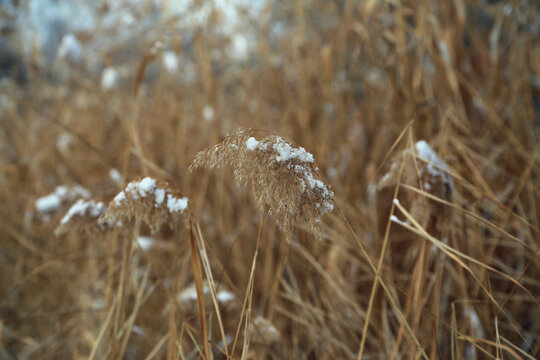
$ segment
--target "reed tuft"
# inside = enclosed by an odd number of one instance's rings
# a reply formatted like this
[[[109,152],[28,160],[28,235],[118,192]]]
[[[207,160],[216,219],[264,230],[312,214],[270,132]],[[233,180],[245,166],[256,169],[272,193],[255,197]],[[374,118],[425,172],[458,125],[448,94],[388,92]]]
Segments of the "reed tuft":
[[[104,204],[99,201],[79,199],[78,201],[73,204],[61,220],[60,223],[55,230],[55,235],[59,236],[67,232],[72,229],[82,229],[85,233],[92,234],[98,234],[111,226],[114,223],[107,223],[99,224],[97,219],[106,212],[106,208]]]
[[[185,212],[188,207],[188,198],[181,196],[177,190],[172,187],[166,182],[161,180],[157,180],[149,177],[145,177],[137,181],[130,182],[111,202],[107,211],[99,220],[100,224],[109,223],[115,223],[125,218],[130,220],[134,218],[138,221],[143,221],[151,228],[152,232],[156,232],[163,224],[167,223],[172,226],[174,223],[174,217]]]
[[[218,168],[228,166],[233,167],[235,181],[241,186],[249,186],[253,195],[261,208],[268,206],[270,212],[278,213],[279,219],[278,224],[282,231],[289,234],[297,221],[302,220],[315,235],[321,235],[321,217],[333,210],[333,193],[328,186],[318,179],[318,169],[315,164],[313,156],[302,147],[298,148],[293,147],[290,143],[278,136],[272,135],[257,139],[258,130],[240,128],[227,136],[221,142],[198,153],[190,166],[190,171],[200,167]]]
[[[414,152],[409,148],[402,151],[392,164],[389,170],[382,178],[379,182],[378,187],[380,189],[393,188],[397,183],[401,165],[401,161],[405,158],[405,163],[401,183],[407,185],[420,189],[424,192],[440,199],[451,202],[454,197],[454,184],[447,165],[437,154],[426,141],[422,140],[416,143],[414,147]],[[448,206],[443,206],[439,203],[430,199],[421,193],[415,193],[409,194],[408,192],[404,202],[410,205],[410,214],[422,224],[426,225],[437,217],[447,218],[449,210]]]

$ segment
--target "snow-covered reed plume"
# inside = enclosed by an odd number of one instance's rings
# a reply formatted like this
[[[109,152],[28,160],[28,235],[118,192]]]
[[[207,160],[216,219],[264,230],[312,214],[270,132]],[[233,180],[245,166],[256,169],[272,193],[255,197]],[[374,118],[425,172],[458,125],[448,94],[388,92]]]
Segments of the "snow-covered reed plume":
[[[38,198],[35,202],[35,207],[38,212],[43,213],[50,213],[59,210],[65,202],[69,202],[81,198],[88,198],[91,196],[90,192],[81,186],[77,184],[71,186],[66,186],[62,185],[55,188],[54,192],[42,197]]]
[[[161,180],[157,180],[149,177],[145,177],[137,181],[130,182],[111,202],[107,211],[104,215],[100,217],[100,223],[114,223],[125,218],[130,219],[134,218],[148,224],[154,233],[165,223],[169,223],[171,226],[174,222],[174,216],[184,213],[188,207],[188,198],[182,196],[166,182]]]
[[[389,170],[382,178],[378,184],[378,189],[383,189],[396,186],[399,176],[401,163],[405,157],[405,161],[401,183],[407,185],[423,190],[424,192],[446,201],[452,201],[454,196],[454,184],[450,174],[448,165],[442,160],[426,141],[420,140],[415,145],[413,151],[409,148],[402,151],[399,156],[395,158]],[[419,193],[408,194],[411,199],[402,199],[406,202],[410,204],[410,209],[411,215],[425,225],[429,221],[431,217],[436,215],[445,217],[449,209]]]
[[[226,136],[221,142],[198,153],[191,165],[190,171],[200,167],[218,167],[231,166],[234,170],[234,178],[238,184],[249,186],[260,207],[268,206],[269,210],[279,215],[279,227],[288,234],[298,219],[303,220],[316,235],[320,235],[321,227],[321,217],[333,210],[333,193],[326,184],[317,178],[318,172],[313,156],[302,147],[296,148],[279,136],[271,135],[257,139],[258,130],[240,128],[236,131]]]
[[[60,235],[66,232],[70,229],[84,228],[87,232],[91,233],[96,231],[103,230],[109,226],[98,224],[98,217],[105,213],[106,209],[105,205],[101,202],[92,200],[79,199],[76,203],[74,203],[61,220],[59,225],[55,231],[55,235]]]
[[[268,345],[273,344],[279,341],[281,337],[279,330],[271,323],[271,321],[261,316],[257,316],[251,324],[252,343],[257,344],[263,344]]]

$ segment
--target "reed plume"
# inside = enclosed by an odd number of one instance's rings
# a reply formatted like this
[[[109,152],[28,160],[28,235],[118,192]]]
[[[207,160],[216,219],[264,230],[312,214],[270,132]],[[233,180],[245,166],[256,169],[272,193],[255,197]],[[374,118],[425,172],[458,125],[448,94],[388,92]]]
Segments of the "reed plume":
[[[290,143],[278,136],[272,135],[257,139],[256,136],[261,132],[251,129],[240,128],[228,135],[220,142],[198,153],[190,166],[190,171],[200,167],[216,168],[230,166],[234,169],[234,177],[237,184],[250,187],[252,193],[261,208],[268,206],[270,212],[278,213],[279,219],[278,224],[282,231],[289,234],[297,220],[303,220],[310,230],[316,235],[321,235],[321,217],[333,210],[333,193],[318,177],[318,169],[314,161],[313,155],[306,151],[303,147],[295,148]]]
[[[182,196],[172,187],[166,182],[161,180],[157,180],[146,176],[145,178],[131,182],[112,200],[106,213],[100,217],[99,221],[101,224],[106,223],[115,223],[125,218],[129,220],[134,219],[147,223],[154,233],[165,223],[174,224],[174,217],[184,212],[188,206],[188,198]]]
[[[389,170],[378,183],[378,187],[380,190],[394,187],[397,183],[401,165],[401,161],[405,161],[401,182],[402,184],[420,189],[424,192],[445,201],[452,201],[454,196],[454,184],[447,165],[437,154],[426,141],[420,140],[415,144],[414,149],[407,148],[400,153],[394,160]],[[420,192],[406,193],[404,197],[404,202],[409,205],[412,216],[425,226],[437,218],[448,218],[449,212],[448,207],[428,198]]]
[[[106,212],[106,208],[104,204],[99,201],[79,199],[78,201],[73,204],[61,220],[60,223],[55,230],[55,234],[58,236],[63,234],[72,229],[81,229],[88,234],[98,234],[113,225],[113,223],[108,223],[98,224],[98,218]]]

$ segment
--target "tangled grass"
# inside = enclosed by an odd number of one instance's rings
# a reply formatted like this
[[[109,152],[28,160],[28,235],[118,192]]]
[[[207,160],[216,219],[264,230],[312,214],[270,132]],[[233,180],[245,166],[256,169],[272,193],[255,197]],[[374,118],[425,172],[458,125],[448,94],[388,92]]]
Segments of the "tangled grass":
[[[232,62],[224,55],[232,40],[219,37],[219,26],[210,23],[191,38],[166,37],[159,45],[178,54],[181,74],[171,75],[157,62],[161,49],[154,44],[169,32],[166,24],[122,49],[135,55],[121,64],[113,55],[103,54],[107,66],[121,66],[128,79],[112,88],[101,88],[99,79],[65,67],[56,82],[33,65],[26,88],[2,81],[0,137],[0,359],[102,359],[194,359],[198,358],[297,359],[534,359],[540,356],[539,180],[540,176],[540,28],[537,2],[457,1],[335,2],[317,1],[273,1],[253,24],[257,44],[247,62]],[[96,215],[116,225],[102,229]],[[198,300],[184,305],[185,293]]]

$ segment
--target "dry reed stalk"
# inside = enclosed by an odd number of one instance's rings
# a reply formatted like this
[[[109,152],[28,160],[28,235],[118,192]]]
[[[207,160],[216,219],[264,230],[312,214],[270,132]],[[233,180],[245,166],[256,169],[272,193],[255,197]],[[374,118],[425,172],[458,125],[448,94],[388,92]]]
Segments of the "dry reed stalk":
[[[208,257],[203,235],[198,221],[196,224],[197,243],[199,252],[209,285],[211,300],[213,302],[216,313],[219,328],[222,338],[225,356],[230,357],[229,353],[228,346],[219,304],[220,303],[225,306],[234,299],[234,295],[226,290],[220,288],[219,292],[217,291],[217,287],[213,276],[209,258]],[[206,294],[206,291],[202,292]]]
[[[380,278],[376,277],[373,283],[369,300],[368,304],[368,308],[366,314],[366,319],[363,327],[362,334],[357,359],[361,360],[364,352],[364,348],[367,337],[369,324],[371,319],[371,313],[373,308],[374,302],[378,287]],[[383,263],[385,256],[389,238],[391,223],[391,221],[388,221],[386,226],[381,253],[378,260],[377,265],[377,272],[380,273],[382,268]],[[405,158],[402,158],[401,164],[399,170],[399,171],[396,175],[396,183],[394,191],[393,198],[397,198],[398,194],[405,163]],[[392,206],[390,212],[392,215],[394,212],[394,205],[392,202]],[[403,328],[403,325],[400,326]]]
[[[144,222],[155,232],[166,223],[173,228],[176,224],[178,215],[184,213],[188,206],[188,199],[182,196],[166,182],[148,177],[136,181],[130,182],[111,202],[106,213],[100,217],[100,223],[115,222],[125,218],[130,219],[135,218],[137,222]],[[193,232],[193,225],[189,220],[190,236],[190,245],[193,271],[196,285],[204,353],[205,359],[211,359],[208,338],[208,331],[204,307],[203,281],[201,267],[197,253]],[[175,330],[169,335],[168,358],[174,357]],[[127,257],[123,256],[122,274],[126,275],[124,264],[127,264]],[[119,297],[123,299],[123,286],[119,287]],[[119,312],[115,324],[119,322]],[[124,255],[131,250],[126,250]]]
[[[133,93],[135,97],[141,84],[143,80],[144,73],[146,68],[150,63],[156,59],[156,57],[162,53],[164,48],[164,39],[154,41],[151,45],[146,51],[142,60],[137,69],[135,81],[133,87]]]
[[[254,287],[254,277],[259,251],[261,235],[263,226],[264,212],[262,212],[259,224],[259,229],[256,244],[255,252],[253,258],[252,269],[250,275],[249,283],[247,293],[246,291],[246,296],[248,296],[247,306],[245,322],[244,337],[244,341],[241,358],[243,360],[248,356],[249,346],[251,334],[251,324],[252,306]],[[242,320],[242,316],[240,317],[239,326],[237,332],[237,337],[240,329],[240,324]],[[233,346],[233,352],[234,350],[234,344]]]
[[[174,291],[173,289],[174,296],[171,297],[169,304],[171,308],[171,312],[169,315],[169,338],[167,350],[167,360],[175,360],[175,345],[177,337],[177,316],[176,295],[178,292],[178,281],[179,283],[178,275],[178,271],[175,271],[174,274]],[[174,264],[177,264],[179,256],[175,241],[173,250],[174,252]]]
[[[199,258],[197,254],[192,222],[190,220],[190,244],[191,256],[194,274],[197,296],[199,307],[199,314],[202,337],[203,342],[204,356],[206,360],[211,360],[211,353],[209,347],[208,331],[205,312],[202,272],[200,263]]]
[[[139,284],[137,292],[135,296],[135,303],[132,312],[124,323],[122,327],[122,331],[119,333],[123,335],[121,340],[120,349],[118,353],[118,358],[123,359],[125,355],[129,340],[138,314],[142,305],[147,297],[152,293],[153,287],[145,291],[149,276],[149,267],[148,265],[144,272],[144,274]]]
[[[226,136],[221,142],[198,153],[190,166],[190,171],[200,167],[208,167],[215,168],[227,166],[233,167],[235,181],[240,185],[249,186],[253,195],[261,208],[268,206],[270,212],[279,214],[278,225],[286,234],[290,234],[292,228],[297,221],[301,219],[315,235],[320,236],[322,228],[321,217],[333,210],[333,192],[322,181],[317,179],[318,170],[314,162],[313,156],[302,147],[296,148],[280,137],[273,134],[256,140],[257,130],[241,128]]]
[[[414,186],[420,188],[419,192],[407,192],[399,196],[410,208],[411,215],[431,234],[441,233],[442,229],[447,228],[450,221],[451,208],[434,201],[430,197],[440,198],[448,202],[452,202],[454,197],[454,185],[447,164],[441,160],[432,148],[424,141],[419,141],[413,145],[412,132],[409,130],[409,141],[411,146],[400,153],[391,165],[389,172],[379,181],[379,189],[394,187],[393,199],[398,199],[397,193],[398,187]],[[420,252],[415,245],[407,249],[414,261],[414,269],[410,281],[409,291],[405,308],[405,314],[407,318],[412,310],[412,330],[417,332],[424,303],[420,296],[429,297],[430,293],[423,290],[427,280],[428,267],[431,262],[432,252],[427,250],[427,240],[421,239]],[[392,201],[389,219],[387,223],[385,234],[385,242],[389,234],[389,226],[391,222],[401,223],[394,213],[396,201]],[[398,332],[397,340],[393,347],[392,356],[396,355],[404,329],[403,323]],[[438,279],[442,281],[441,276],[440,266],[436,266]],[[410,343],[411,350],[415,347],[415,343]],[[437,256],[436,262],[442,261]]]

